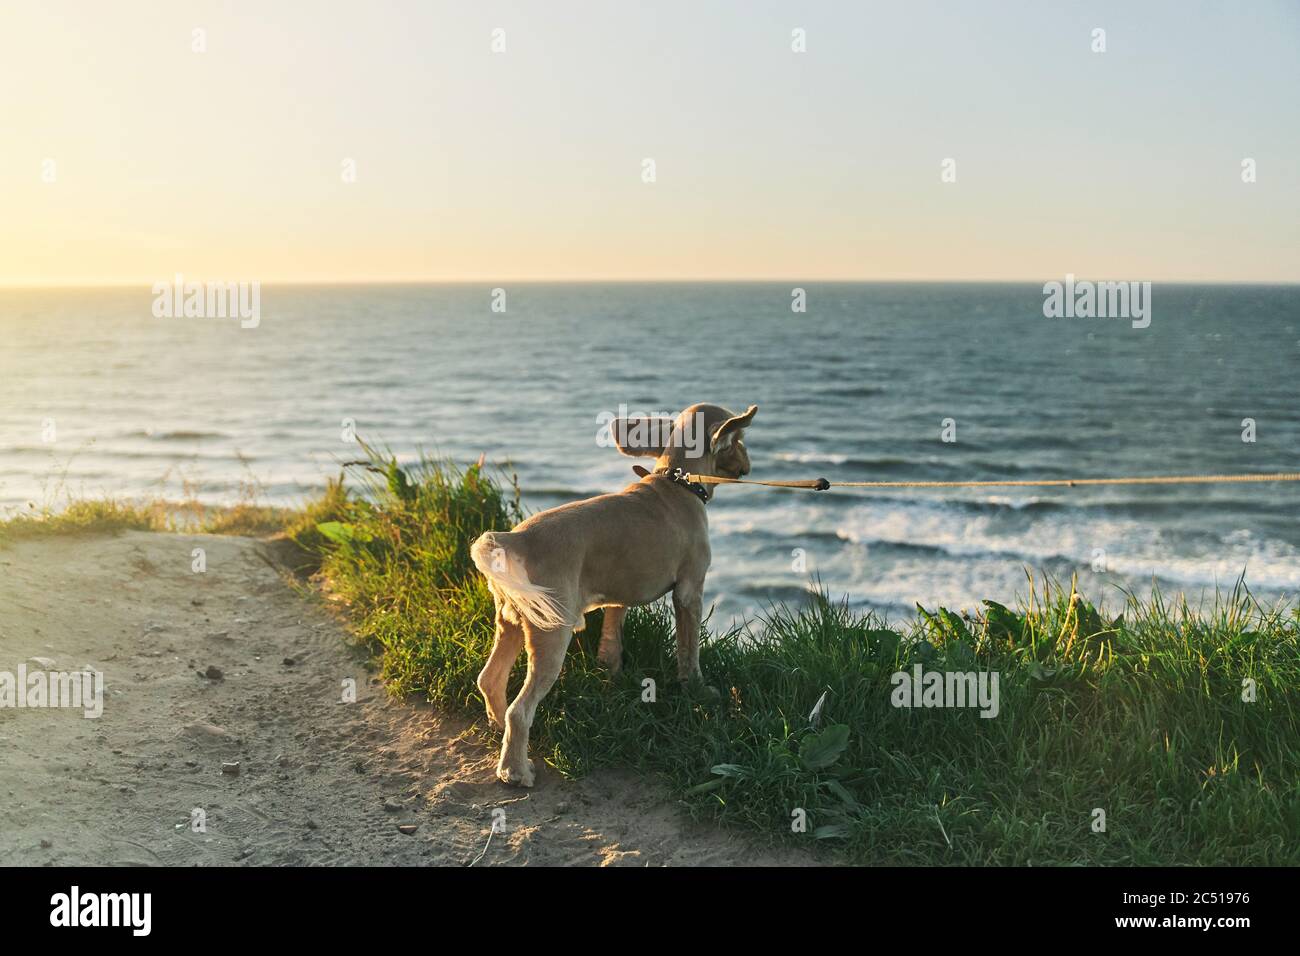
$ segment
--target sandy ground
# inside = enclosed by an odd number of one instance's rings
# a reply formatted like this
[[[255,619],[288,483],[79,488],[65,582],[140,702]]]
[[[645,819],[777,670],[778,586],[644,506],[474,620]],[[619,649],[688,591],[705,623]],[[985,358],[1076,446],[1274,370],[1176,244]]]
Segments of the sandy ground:
[[[131,532],[119,536],[59,537],[17,543],[0,550],[0,671],[94,669],[104,673],[103,715],[95,720],[69,709],[0,709],[0,864],[165,865],[681,865],[794,864],[811,862],[804,854],[756,850],[734,834],[688,822],[662,791],[637,775],[600,773],[572,782],[543,766],[533,791],[511,790],[494,779],[495,748],[467,722],[385,695],[339,624],[323,607],[295,592],[267,545],[252,539]],[[194,548],[206,550],[206,572],[192,571]],[[342,702],[344,680],[356,681],[357,702]],[[196,809],[205,817],[206,832],[195,832]]]

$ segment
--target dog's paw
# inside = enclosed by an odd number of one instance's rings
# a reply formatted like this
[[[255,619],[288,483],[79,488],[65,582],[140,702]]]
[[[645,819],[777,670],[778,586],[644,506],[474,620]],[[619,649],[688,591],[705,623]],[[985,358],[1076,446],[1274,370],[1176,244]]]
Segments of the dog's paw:
[[[707,704],[714,704],[722,701],[722,694],[718,689],[697,679],[683,682],[683,687],[688,697],[700,703]]]
[[[535,771],[532,759],[526,759],[520,767],[513,767],[502,764],[497,768],[497,775],[500,780],[509,785],[528,788],[533,786],[535,782]]]

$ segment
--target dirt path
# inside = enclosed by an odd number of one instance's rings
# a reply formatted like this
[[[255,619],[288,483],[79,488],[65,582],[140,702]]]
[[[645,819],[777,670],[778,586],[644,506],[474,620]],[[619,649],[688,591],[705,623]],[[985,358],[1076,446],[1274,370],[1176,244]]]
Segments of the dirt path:
[[[494,748],[466,723],[387,697],[329,613],[295,593],[269,561],[266,547],[253,539],[132,532],[113,537],[53,537],[0,548],[0,672],[97,670],[104,673],[103,715],[92,720],[71,709],[0,709],[0,864],[176,865],[391,864],[476,864],[630,865],[718,865],[808,863],[801,854],[756,851],[731,833],[688,823],[659,790],[636,775],[603,773],[571,782],[544,767],[537,787],[524,795],[494,780]],[[355,679],[357,703],[342,703],[344,680]],[[206,572],[192,571],[196,547],[206,552]],[[504,828],[489,838],[495,810],[504,811]],[[206,833],[192,828],[196,809],[206,815]]]

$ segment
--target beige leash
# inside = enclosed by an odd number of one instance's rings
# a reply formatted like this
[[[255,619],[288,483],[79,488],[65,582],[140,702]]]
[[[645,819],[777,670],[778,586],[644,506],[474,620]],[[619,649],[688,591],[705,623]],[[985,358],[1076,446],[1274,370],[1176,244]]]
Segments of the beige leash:
[[[897,481],[831,482],[824,478],[784,481],[762,481],[693,474],[686,475],[687,479],[693,482],[715,484],[745,484],[781,488],[813,490],[827,490],[833,487],[878,488],[939,488],[1028,487],[1070,487],[1108,485],[1153,485],[1300,481],[1300,472],[1263,474],[1160,476],[1106,478],[1018,480],[974,481]]]

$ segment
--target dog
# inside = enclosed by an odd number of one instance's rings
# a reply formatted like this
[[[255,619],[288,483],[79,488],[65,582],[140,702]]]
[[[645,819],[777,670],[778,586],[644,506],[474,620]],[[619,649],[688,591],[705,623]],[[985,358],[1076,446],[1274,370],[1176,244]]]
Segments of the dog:
[[[597,659],[613,674],[621,667],[623,621],[629,607],[649,604],[671,591],[675,615],[678,676],[688,690],[707,693],[698,664],[704,578],[711,562],[706,507],[717,485],[688,481],[686,474],[738,478],[750,473],[750,461],[742,436],[758,411],[755,405],[739,416],[716,404],[694,404],[675,418],[622,418],[610,423],[611,434],[621,454],[656,458],[654,470],[636,469],[644,477],[618,492],[560,506],[532,515],[509,532],[485,532],[471,546],[471,557],[488,582],[495,601],[495,640],[490,655],[477,680],[489,720],[505,731],[497,775],[505,783],[531,788],[536,778],[533,763],[528,757],[528,735],[538,706],[558,678],[572,634],[584,626],[584,613],[602,607],[605,615]],[[507,681],[522,647],[528,650],[528,674],[516,699],[506,707]]]

